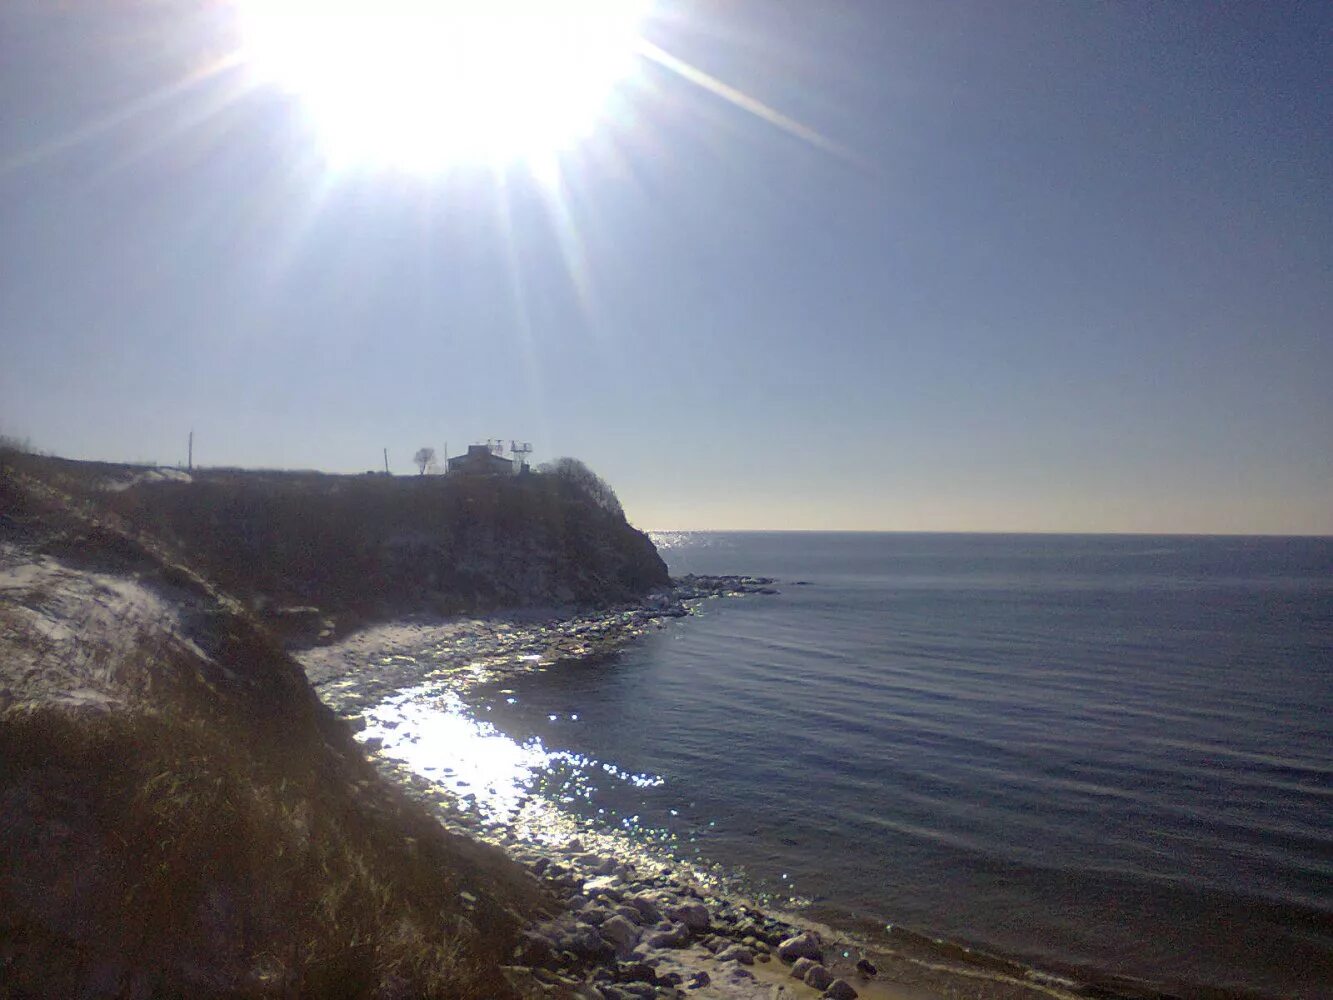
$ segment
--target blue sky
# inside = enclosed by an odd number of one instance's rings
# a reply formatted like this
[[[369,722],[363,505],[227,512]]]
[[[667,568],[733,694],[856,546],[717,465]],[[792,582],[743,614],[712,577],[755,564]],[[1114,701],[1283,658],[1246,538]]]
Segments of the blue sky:
[[[644,28],[652,43],[827,138],[827,148],[804,141],[653,63],[619,88],[600,127],[561,158],[558,190],[523,167],[459,166],[431,175],[329,166],[298,101],[225,72],[180,83],[232,44],[227,5],[168,3],[4,4],[0,14],[0,430],[67,457],[178,462],[192,427],[200,463],[358,471],[378,466],[382,446],[403,474],[415,449],[501,437],[532,441],[536,460],[578,455],[615,485],[632,520],[644,527],[1333,533],[1333,88],[1333,7],[1320,3],[1127,3],[661,2]]]

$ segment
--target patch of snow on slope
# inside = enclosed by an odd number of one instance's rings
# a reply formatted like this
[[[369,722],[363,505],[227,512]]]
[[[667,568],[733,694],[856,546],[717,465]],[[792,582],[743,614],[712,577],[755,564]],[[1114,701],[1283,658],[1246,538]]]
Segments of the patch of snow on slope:
[[[185,471],[173,468],[161,467],[163,468],[149,469],[125,479],[111,479],[103,483],[102,488],[110,492],[119,492],[141,483],[154,483],[169,482],[192,483],[194,478]]]
[[[21,705],[47,702],[107,706],[127,703],[146,683],[148,669],[165,644],[184,646],[203,659],[208,657],[185,635],[177,609],[134,578],[80,570],[45,556],[33,557],[12,546],[0,546],[0,696],[0,703],[15,701]]]

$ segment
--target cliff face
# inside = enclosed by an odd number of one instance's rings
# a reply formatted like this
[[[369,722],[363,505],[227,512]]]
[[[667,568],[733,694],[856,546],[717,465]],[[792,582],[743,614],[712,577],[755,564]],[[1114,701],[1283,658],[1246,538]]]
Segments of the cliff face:
[[[378,777],[345,727],[316,697],[299,667],[240,600],[318,600],[347,614],[384,614],[437,601],[458,606],[564,595],[591,601],[630,594],[664,576],[647,539],[557,489],[483,484],[432,494],[433,483],[355,483],[345,493],[315,476],[305,493],[285,481],[159,483],[108,494],[104,486],[127,470],[0,454],[0,881],[0,981],[22,996],[512,996],[497,967],[510,959],[520,922],[547,904],[528,875],[496,851],[448,834],[428,813]]]
[[[135,523],[149,526],[209,577],[279,629],[297,633],[313,619],[323,621],[326,632],[342,633],[364,623],[419,612],[445,614],[531,605],[606,605],[631,600],[668,583],[667,568],[646,535],[600,507],[570,483],[555,476],[399,478],[208,472],[187,483],[162,482],[135,486],[115,494],[111,507]]]

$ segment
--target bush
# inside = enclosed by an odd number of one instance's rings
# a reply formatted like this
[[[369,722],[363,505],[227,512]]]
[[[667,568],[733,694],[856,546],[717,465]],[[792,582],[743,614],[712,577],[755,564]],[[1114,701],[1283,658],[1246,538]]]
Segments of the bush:
[[[598,507],[620,519],[624,519],[623,507],[611,486],[580,460],[570,457],[563,457],[539,467],[539,472],[557,477],[570,483]]]

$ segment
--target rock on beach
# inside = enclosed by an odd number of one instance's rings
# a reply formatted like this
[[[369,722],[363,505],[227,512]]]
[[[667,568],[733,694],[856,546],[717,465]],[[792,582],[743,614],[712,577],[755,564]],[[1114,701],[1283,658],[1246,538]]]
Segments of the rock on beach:
[[[818,964],[814,959],[802,957],[796,960],[789,973],[792,977],[803,981],[806,974],[811,968]]]
[[[821,963],[823,959],[822,947],[818,938],[810,932],[805,932],[781,941],[778,947],[779,958],[787,962],[792,962],[801,958],[808,958]]]
[[[826,990],[832,983],[835,977],[821,964],[815,964],[808,969],[804,977],[804,983],[816,990],[821,991]]]

